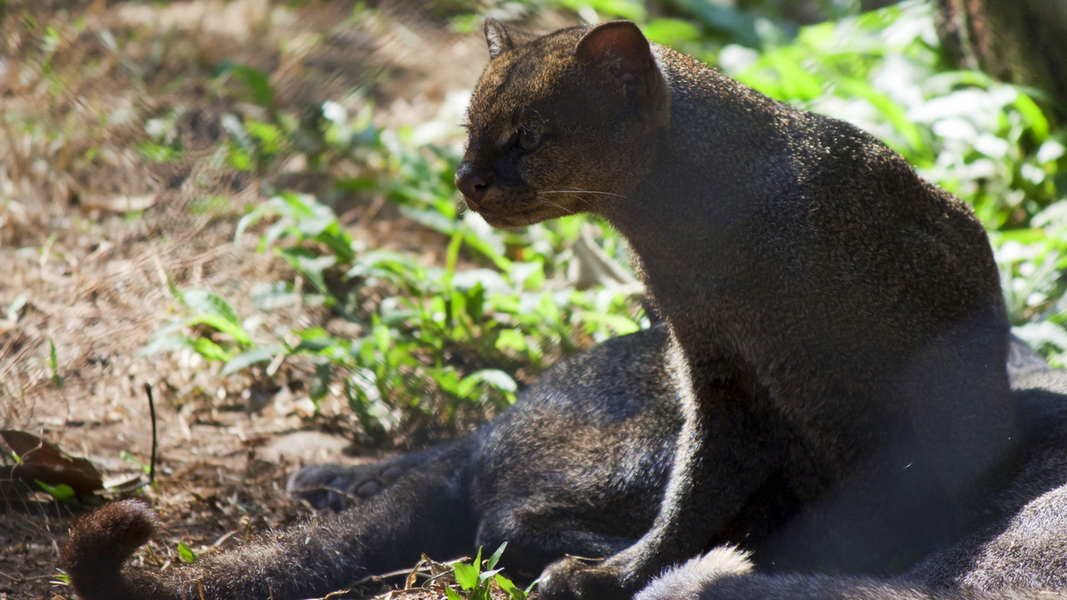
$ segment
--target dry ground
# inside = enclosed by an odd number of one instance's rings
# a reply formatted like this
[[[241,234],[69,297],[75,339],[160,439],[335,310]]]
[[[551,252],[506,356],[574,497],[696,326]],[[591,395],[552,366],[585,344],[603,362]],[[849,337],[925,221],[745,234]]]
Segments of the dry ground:
[[[344,431],[345,407],[328,403],[314,416],[307,390],[308,372],[290,365],[267,381],[243,375],[225,378],[194,354],[138,355],[153,332],[176,314],[177,304],[168,289],[167,278],[182,288],[209,288],[239,302],[255,284],[288,276],[282,263],[254,248],[254,240],[234,243],[234,226],[247,207],[263,200],[262,184],[315,188],[321,177],[294,160],[266,173],[240,172],[214,163],[211,150],[224,133],[219,120],[229,111],[245,110],[212,72],[221,60],[250,65],[268,74],[280,107],[297,111],[364,87],[376,102],[376,119],[384,125],[415,124],[434,117],[451,91],[470,89],[486,57],[480,35],[451,32],[445,22],[411,11],[419,3],[382,5],[379,12],[354,19],[352,1],[191,0],[170,2],[24,0],[0,5],[0,427],[29,431],[91,461],[108,476],[129,476],[137,467],[119,457],[124,451],[147,463],[152,431],[143,384],[153,384],[159,413],[159,476],[154,487],[143,492],[162,513],[168,532],[141,558],[149,563],[175,559],[176,541],[200,551],[235,543],[250,529],[284,525],[306,513],[283,493],[285,477],[299,462],[337,460],[345,447],[355,461],[379,456],[379,448],[355,448],[335,431]],[[0,598],[71,598],[70,589],[50,582],[56,572],[57,543],[66,531],[71,509],[41,495],[8,496],[0,510]],[[415,249],[432,257],[442,251],[441,238],[385,210],[369,210],[373,200],[356,194],[344,201],[343,221],[366,245]],[[174,114],[184,156],[178,163],[153,163],[138,151],[150,120]],[[279,322],[336,326],[324,311],[296,306],[270,315]],[[50,363],[51,344],[56,349],[56,371]],[[214,195],[224,203],[197,204]]]

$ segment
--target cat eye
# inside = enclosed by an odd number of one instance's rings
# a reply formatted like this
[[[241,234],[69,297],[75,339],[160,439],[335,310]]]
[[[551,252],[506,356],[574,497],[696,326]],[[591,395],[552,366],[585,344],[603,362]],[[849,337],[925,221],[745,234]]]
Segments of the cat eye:
[[[541,140],[541,134],[524,127],[520,127],[517,132],[517,141],[519,146],[524,150],[531,150],[538,145]]]

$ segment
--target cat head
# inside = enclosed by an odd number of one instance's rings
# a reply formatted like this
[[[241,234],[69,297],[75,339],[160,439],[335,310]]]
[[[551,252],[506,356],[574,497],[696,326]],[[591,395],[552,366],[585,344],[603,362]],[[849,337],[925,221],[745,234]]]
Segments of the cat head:
[[[454,178],[468,205],[494,226],[514,227],[581,212],[602,212],[609,203],[627,198],[651,167],[661,133],[669,124],[670,94],[649,42],[634,24],[626,21],[608,22],[595,27],[566,29],[541,37],[529,37],[489,18],[484,27],[491,59],[474,92],[468,112],[468,148]]]

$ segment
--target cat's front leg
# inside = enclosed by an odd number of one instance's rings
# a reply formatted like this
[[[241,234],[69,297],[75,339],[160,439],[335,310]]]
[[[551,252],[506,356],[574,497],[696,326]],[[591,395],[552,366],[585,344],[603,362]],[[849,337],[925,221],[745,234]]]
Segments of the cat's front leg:
[[[544,572],[538,589],[544,600],[609,600],[630,598],[653,578],[668,568],[704,551],[712,539],[766,480],[773,462],[753,439],[752,415],[724,405],[711,412],[714,418],[704,418],[708,411],[696,410],[688,411],[677,449],[673,469],[660,511],[651,530],[632,546],[598,564],[569,557],[552,564]],[[723,397],[731,392],[722,389]]]

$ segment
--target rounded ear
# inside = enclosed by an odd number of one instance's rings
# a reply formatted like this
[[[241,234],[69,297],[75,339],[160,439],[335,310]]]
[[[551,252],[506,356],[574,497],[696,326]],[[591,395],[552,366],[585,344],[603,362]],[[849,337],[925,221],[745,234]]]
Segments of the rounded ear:
[[[494,59],[502,53],[515,47],[515,44],[507,27],[499,21],[493,18],[486,18],[484,25],[484,33],[490,53],[490,59]]]
[[[626,72],[644,72],[655,64],[648,40],[634,23],[620,20],[601,23],[584,34],[575,47],[575,55],[580,59],[607,66]]]
[[[666,81],[657,64],[648,40],[634,23],[627,21],[611,21],[599,25],[586,32],[576,44],[575,55],[578,60],[596,69],[604,69],[617,78],[631,102],[643,119],[657,126],[667,127],[670,120],[670,92]]]

